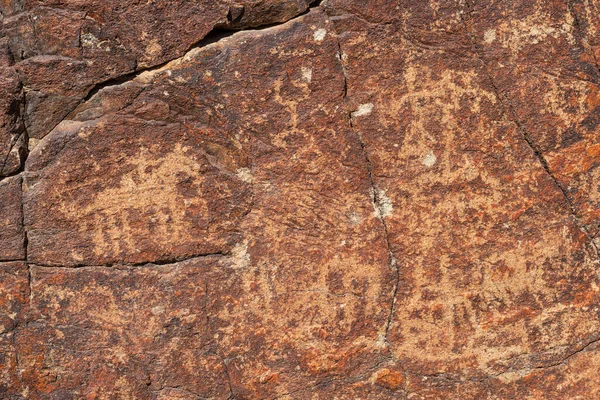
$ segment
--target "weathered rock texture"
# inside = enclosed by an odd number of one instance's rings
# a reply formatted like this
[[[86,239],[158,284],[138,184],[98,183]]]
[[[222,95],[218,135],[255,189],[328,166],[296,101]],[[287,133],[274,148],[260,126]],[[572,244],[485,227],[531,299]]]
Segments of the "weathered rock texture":
[[[600,274],[600,168],[600,4],[594,1],[349,0],[177,1],[128,2],[7,0],[0,3],[0,398],[13,399],[593,399],[600,398]]]

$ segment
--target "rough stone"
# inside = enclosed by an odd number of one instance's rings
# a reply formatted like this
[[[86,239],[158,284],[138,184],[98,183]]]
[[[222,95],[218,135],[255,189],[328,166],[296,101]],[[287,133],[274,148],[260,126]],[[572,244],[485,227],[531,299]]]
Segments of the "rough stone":
[[[584,22],[588,16],[576,2],[535,2],[531,4],[520,3],[498,7],[485,2],[479,2],[468,10],[471,16],[467,19],[477,47],[503,102],[509,116],[518,126],[549,171],[565,193],[573,213],[593,238],[599,232],[600,200],[597,188],[600,145],[597,134],[600,123],[600,66],[596,54],[598,47],[593,40],[594,34],[586,30],[593,31],[598,24]]]
[[[0,317],[0,335],[4,335],[9,332],[13,331],[22,321],[24,308],[27,302],[28,290],[28,285],[27,268],[25,262],[2,262],[0,265],[0,310],[2,310]]]
[[[520,360],[526,364],[540,358],[546,363],[557,359],[579,341],[585,340],[596,332],[600,323],[593,305],[597,297],[596,252],[584,230],[578,226],[560,189],[523,137],[520,126],[511,120],[474,48],[471,57],[456,57],[453,42],[447,47],[445,42],[426,50],[403,37],[411,32],[399,32],[396,26],[366,25],[356,17],[339,17],[337,24],[347,61],[349,96],[353,105],[372,104],[372,111],[353,118],[354,129],[364,138],[381,204],[393,211],[384,214],[391,247],[399,269],[399,285],[390,336],[391,349],[401,363],[428,374],[459,371],[463,376],[498,373],[515,361],[514,357],[526,354],[532,359]],[[469,33],[458,21],[453,27],[456,36]],[[565,347],[560,352],[543,350],[557,345]]]
[[[23,112],[23,98],[21,84],[19,77],[12,65],[13,61],[9,52],[6,39],[0,36],[0,178],[16,173],[21,167],[27,151],[26,144],[26,135],[21,117]]]
[[[358,380],[382,355],[394,281],[382,226],[373,209],[369,174],[358,138],[350,128],[343,102],[344,78],[332,25],[323,12],[316,12],[284,25],[263,31],[238,33],[118,87],[105,88],[43,139],[31,153],[26,164],[24,201],[28,234],[28,261],[44,265],[35,269],[33,293],[37,291],[36,275],[50,266],[141,264],[150,261],[165,263],[196,256],[222,257],[227,267],[221,273],[237,283],[212,283],[223,289],[224,327],[217,333],[219,353],[226,363],[233,393],[239,398],[270,397],[316,385],[332,374]],[[158,365],[156,374],[179,375],[180,383],[151,384],[149,389],[135,371],[123,378],[123,389],[114,387],[105,394],[128,390],[145,399],[153,390],[169,396],[164,388],[177,388],[193,394],[202,389],[191,377],[185,380],[175,366]],[[58,320],[53,316],[43,317],[44,324],[32,326],[24,343],[46,343]],[[57,379],[57,384],[40,383],[38,390],[76,394],[81,380]],[[139,276],[128,283],[105,283],[114,289],[110,302],[120,304],[120,291],[145,277],[147,267],[139,266]],[[62,276],[79,276],[82,283],[90,279],[88,267],[69,272],[59,267],[50,275],[63,282]],[[222,395],[217,376],[214,386],[205,386],[206,397]],[[22,347],[23,357],[46,353],[43,347]],[[217,357],[207,355],[206,363],[222,377]],[[82,310],[110,300],[82,299]],[[33,365],[24,382],[30,383],[41,366]],[[96,345],[95,336],[82,339],[81,346]],[[299,50],[287,51],[288,42],[303,43]],[[78,379],[93,375],[100,387],[103,378],[90,371]],[[132,337],[144,336],[133,326],[127,328]],[[67,349],[72,337],[56,338]],[[110,280],[111,269],[103,268],[103,276]],[[48,288],[49,296],[64,289]],[[319,30],[331,33],[314,39]],[[306,78],[306,68],[312,70],[310,82]],[[74,283],[60,283],[67,291]],[[158,352],[163,345],[150,342]],[[100,291],[80,288],[75,292]],[[72,365],[66,358],[59,365]],[[59,349],[53,359],[63,357]],[[39,280],[40,290],[47,284]]]
[[[23,325],[27,307],[29,291],[27,265],[23,262],[0,262],[0,397],[5,398],[12,398],[19,395],[20,387],[18,375],[18,360],[15,343],[17,329]]]
[[[585,1],[453,1],[328,0],[309,7],[308,1],[152,2],[112,5],[86,0],[75,2],[8,1],[0,4],[4,55],[4,132],[13,163],[0,184],[0,215],[7,228],[0,231],[0,261],[24,260],[0,265],[0,397],[19,399],[89,398],[176,399],[594,399],[600,395],[599,239],[598,169],[600,22],[597,3]]]
[[[71,111],[96,85],[135,71],[158,65],[182,55],[216,28],[242,29],[283,22],[306,11],[309,5],[307,0],[242,0],[238,2],[205,0],[199,1],[173,0],[126,3],[89,0],[75,2],[28,0],[24,1],[7,1],[0,3],[1,27],[0,36],[6,36],[20,76],[26,89],[27,106],[25,120],[30,137],[38,139],[43,137]]]
[[[25,250],[21,193],[21,176],[12,177],[6,178],[0,182],[0,261],[4,261],[25,260]]]

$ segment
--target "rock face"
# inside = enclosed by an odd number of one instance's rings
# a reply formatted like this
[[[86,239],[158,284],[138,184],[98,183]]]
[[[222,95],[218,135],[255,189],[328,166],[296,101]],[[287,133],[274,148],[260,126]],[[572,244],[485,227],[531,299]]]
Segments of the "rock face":
[[[135,2],[131,4],[93,0],[71,2],[38,0],[3,1],[0,7],[3,34],[6,38],[12,55],[18,63],[16,68],[26,88],[27,107],[24,120],[31,138],[41,139],[57,124],[98,84],[181,56],[192,46],[208,35],[215,28],[241,29],[282,22],[307,10],[309,0],[243,0],[238,3],[221,0],[186,1],[178,0]]]
[[[23,219],[21,191],[22,181],[21,176],[14,176],[0,181],[0,197],[2,201],[0,205],[0,261],[4,261],[25,260],[25,237]]]
[[[22,119],[23,109],[23,96],[21,84],[19,77],[13,67],[13,60],[8,48],[6,39],[0,37],[0,178],[11,175],[19,171],[25,158],[27,138],[24,128]]]
[[[382,1],[183,1],[112,3],[84,0],[75,2],[7,1],[1,3],[0,118],[0,293],[0,397],[10,399],[517,399],[599,398],[600,394],[599,224],[600,106],[600,11],[594,2]]]

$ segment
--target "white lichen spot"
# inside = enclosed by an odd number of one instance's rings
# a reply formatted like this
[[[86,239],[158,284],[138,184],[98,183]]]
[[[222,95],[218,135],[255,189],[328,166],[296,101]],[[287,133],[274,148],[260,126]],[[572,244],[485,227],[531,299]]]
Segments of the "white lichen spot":
[[[80,38],[81,46],[84,47],[92,47],[96,46],[99,42],[98,38],[96,38],[93,34],[89,33],[84,33],[86,34],[81,34]]]
[[[153,315],[159,315],[163,313],[164,313],[165,309],[163,306],[156,306],[152,308],[151,311]]]
[[[529,36],[533,39],[531,39],[531,43],[536,44],[538,43],[547,37],[547,36],[552,34],[555,30],[555,29],[551,27],[541,26],[540,25],[536,26],[535,25],[531,27],[530,28]]]
[[[184,55],[183,60],[183,61],[190,62],[188,61],[193,61],[200,52],[200,48],[197,47],[189,51],[189,52]]]
[[[428,151],[430,152],[423,158],[422,163],[424,165],[429,168],[431,168],[437,162],[437,158],[433,152],[432,151]]]
[[[307,67],[302,67],[301,70],[303,80],[304,80],[309,83],[312,81],[312,69]]]
[[[248,183],[252,183],[253,181],[253,177],[250,169],[248,168],[239,168],[236,172],[237,177],[244,182]]]
[[[351,117],[353,118],[370,115],[371,114],[374,107],[375,106],[371,103],[366,103],[368,104],[361,104],[356,111],[355,111],[351,113]]]
[[[484,41],[486,44],[490,44],[494,42],[496,38],[496,30],[494,29],[488,29],[490,30],[486,30],[484,34]]]
[[[30,152],[39,144],[40,140],[41,139],[33,138],[29,138],[28,147],[28,149]]]
[[[77,136],[83,139],[86,139],[90,137],[92,133],[92,130],[88,129],[85,127],[84,126],[77,134]]]
[[[321,42],[324,40],[327,33],[328,32],[324,29],[319,29],[314,32],[313,37],[315,41],[320,43]]]
[[[233,261],[234,266],[238,268],[247,268],[250,264],[250,256],[247,252],[248,248],[248,241],[243,241],[242,243],[238,243],[232,250],[231,253]]]
[[[352,212],[349,216],[348,218],[351,225],[353,226],[357,226],[361,224],[363,219],[361,215],[360,214],[356,212]]]
[[[376,192],[372,192],[374,200],[373,204],[374,208],[374,213],[377,218],[384,218],[388,217],[392,214],[393,210],[393,205],[391,199],[386,195],[385,191],[378,188],[375,188]]]
[[[384,348],[387,347],[387,343],[386,338],[384,334],[380,334],[378,335],[378,339],[376,342],[376,346],[380,348]]]
[[[76,251],[71,251],[71,255],[74,260],[78,262],[82,262],[84,259],[84,258],[81,254]]]

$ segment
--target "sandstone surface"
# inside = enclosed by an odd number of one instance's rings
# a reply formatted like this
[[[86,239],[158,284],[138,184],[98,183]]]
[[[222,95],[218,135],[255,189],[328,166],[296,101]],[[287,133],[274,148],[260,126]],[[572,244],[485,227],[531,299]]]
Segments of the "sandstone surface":
[[[600,5],[593,1],[354,0],[172,1],[125,2],[8,0],[0,3],[0,356],[0,398],[15,399],[593,399],[600,397],[600,274],[600,91]]]

